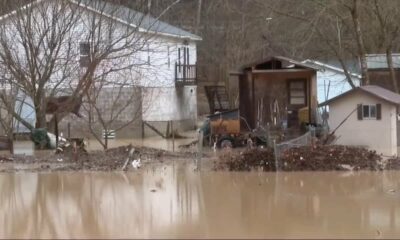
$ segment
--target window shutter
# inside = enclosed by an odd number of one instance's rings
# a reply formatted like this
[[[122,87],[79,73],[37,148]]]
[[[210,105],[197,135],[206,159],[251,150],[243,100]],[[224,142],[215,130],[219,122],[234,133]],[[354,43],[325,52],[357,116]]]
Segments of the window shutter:
[[[357,107],[357,116],[358,120],[362,120],[363,119],[362,110],[362,104],[358,104]]]
[[[381,104],[376,104],[376,114],[377,120],[381,120],[382,119],[381,112]]]

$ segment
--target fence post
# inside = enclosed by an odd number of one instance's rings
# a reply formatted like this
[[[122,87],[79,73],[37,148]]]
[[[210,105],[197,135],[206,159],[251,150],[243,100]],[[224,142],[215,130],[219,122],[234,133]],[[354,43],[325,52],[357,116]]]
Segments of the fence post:
[[[316,135],[316,128],[312,126],[310,126],[311,137],[314,138]]]
[[[68,130],[67,128],[68,134],[68,140],[70,140],[71,136],[71,125],[69,121],[67,126]]]
[[[171,125],[172,135],[172,144],[173,152],[175,152],[175,132],[174,128],[173,121],[171,121]]]
[[[271,147],[271,142],[270,131],[270,127],[269,123],[267,123],[266,130],[266,134],[265,139],[266,137],[266,143],[267,147]]]
[[[309,144],[313,147],[314,145],[314,140],[316,136],[316,128],[310,125],[309,128],[310,133],[310,137],[311,139]]]
[[[278,170],[278,166],[279,168],[278,164],[279,156],[277,155],[279,155],[277,147],[276,141],[274,138],[273,143],[274,154],[275,160],[275,166],[277,172]]]
[[[197,170],[200,170],[201,168],[201,162],[203,147],[203,142],[204,134],[202,130],[200,130],[198,136],[198,149],[196,162]]]

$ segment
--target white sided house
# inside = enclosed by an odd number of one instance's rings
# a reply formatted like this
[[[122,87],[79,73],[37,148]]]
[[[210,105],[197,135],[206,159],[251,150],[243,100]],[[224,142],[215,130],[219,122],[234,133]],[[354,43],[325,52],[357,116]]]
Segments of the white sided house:
[[[362,146],[368,148],[386,156],[397,156],[398,138],[397,127],[398,129],[398,108],[400,104],[400,95],[380,87],[371,85],[354,88],[319,105],[323,106],[328,105],[330,110],[328,120],[330,131],[334,131],[334,133],[337,138],[337,144],[343,145]]]
[[[92,50],[90,39],[91,30],[89,26],[93,21],[93,15],[97,19],[104,19],[113,25],[113,31],[99,32],[105,45],[130,30],[138,32],[127,40],[123,40],[121,44],[127,41],[137,42],[137,46],[130,43],[123,56],[117,59],[113,54],[99,66],[95,73],[99,75],[98,79],[102,79],[110,85],[102,86],[105,92],[101,94],[99,106],[104,107],[105,111],[111,111],[114,105],[110,102],[113,97],[115,85],[127,84],[121,92],[129,92],[134,88],[140,101],[136,101],[120,115],[120,120],[116,121],[116,127],[124,124],[132,119],[133,112],[139,109],[141,113],[131,128],[135,133],[124,130],[116,134],[126,137],[138,136],[143,135],[143,123],[153,122],[159,124],[174,121],[194,128],[197,117],[197,74],[196,70],[197,54],[196,44],[201,38],[186,31],[168,24],[150,16],[140,13],[129,8],[117,5],[109,2],[97,0],[73,0],[59,1],[39,0],[25,6],[23,8],[39,8],[45,5],[55,5],[61,2],[69,2],[71,7],[65,14],[69,11],[80,11],[80,18],[71,29],[65,42],[68,47],[68,59],[65,69],[69,69],[67,74],[60,72],[53,72],[54,78],[50,83],[49,90],[60,78],[64,81],[60,86],[71,87],[82,73],[81,69],[86,68],[85,64],[89,61]],[[60,127],[62,132],[68,122],[72,130],[76,129],[76,125],[84,123],[76,117],[67,117],[61,123]],[[23,107],[22,112],[32,120],[32,104]],[[7,18],[12,17],[13,12],[1,19],[2,24],[7,24]],[[12,35],[12,26],[10,28],[10,40]],[[50,18],[49,22],[58,20]],[[115,48],[123,46],[116,44]],[[15,45],[18,47],[18,40]],[[78,131],[78,135],[83,132]],[[117,67],[119,71],[115,71]]]

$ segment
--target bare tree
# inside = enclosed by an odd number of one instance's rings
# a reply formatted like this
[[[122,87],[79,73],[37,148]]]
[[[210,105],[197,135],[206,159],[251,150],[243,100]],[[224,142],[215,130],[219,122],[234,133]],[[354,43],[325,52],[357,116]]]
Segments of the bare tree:
[[[83,106],[86,121],[90,132],[101,145],[106,149],[108,148],[108,135],[112,129],[116,132],[126,127],[136,121],[140,120],[142,112],[141,89],[137,87],[135,87],[136,85],[126,81],[122,83],[109,83],[105,81],[96,81],[87,92]],[[101,130],[104,130],[105,135],[103,138]]]
[[[137,122],[140,122],[142,115],[148,110],[150,102],[143,101],[143,90],[138,83],[139,79],[131,78],[124,78],[118,81],[111,82],[106,80],[108,76],[102,76],[102,79],[97,79],[94,84],[93,83],[85,95],[81,113],[84,115],[83,119],[86,123],[90,133],[100,144],[105,149],[107,149],[109,145],[109,135],[111,131],[117,132]],[[151,89],[147,89],[147,98],[157,98],[158,91]]]

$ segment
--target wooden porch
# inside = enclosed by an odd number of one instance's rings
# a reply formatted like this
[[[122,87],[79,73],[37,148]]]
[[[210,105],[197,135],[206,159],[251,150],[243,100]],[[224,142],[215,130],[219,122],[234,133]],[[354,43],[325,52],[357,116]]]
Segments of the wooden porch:
[[[176,86],[180,86],[197,85],[197,65],[192,65],[175,63],[175,82]]]

